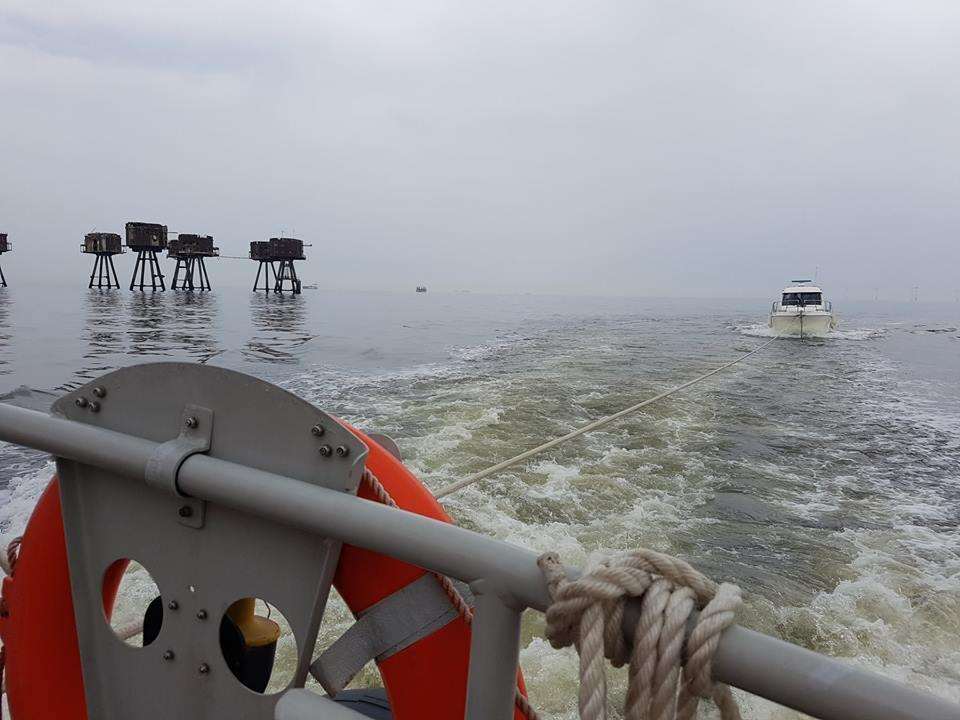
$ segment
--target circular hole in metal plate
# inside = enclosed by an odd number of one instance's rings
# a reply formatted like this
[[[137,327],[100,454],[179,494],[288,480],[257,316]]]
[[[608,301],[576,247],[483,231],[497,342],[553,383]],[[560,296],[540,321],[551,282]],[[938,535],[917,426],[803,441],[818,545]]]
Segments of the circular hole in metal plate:
[[[220,643],[223,660],[240,683],[252,691],[263,694],[277,693],[289,687],[295,675],[298,654],[296,640],[285,617],[276,607],[259,598],[248,597],[240,599],[231,604],[220,620]]]
[[[109,565],[104,572],[102,586],[103,611],[105,620],[118,638],[131,647],[144,647],[153,642],[160,633],[163,620],[163,603],[159,589],[148,570],[139,561],[121,557]]]

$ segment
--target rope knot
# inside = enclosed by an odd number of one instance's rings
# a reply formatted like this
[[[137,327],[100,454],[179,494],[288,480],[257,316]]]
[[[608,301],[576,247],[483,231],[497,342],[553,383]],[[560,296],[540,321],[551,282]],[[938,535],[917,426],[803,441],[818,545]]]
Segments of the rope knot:
[[[537,559],[553,601],[546,613],[546,637],[554,648],[575,646],[580,656],[580,717],[584,720],[606,719],[606,681],[603,658],[610,659],[616,667],[629,662],[628,691],[624,709],[625,720],[689,720],[695,716],[701,696],[714,699],[724,720],[740,720],[739,710],[728,687],[712,680],[712,658],[723,631],[733,623],[742,601],[740,590],[735,584],[718,585],[682,560],[650,550],[640,549],[631,552],[591,554],[583,575],[571,581],[557,553],[545,553]],[[632,649],[627,646],[622,629],[623,609],[628,598],[640,599],[640,618],[634,630]],[[695,610],[701,610],[690,636],[686,637],[687,620]]]

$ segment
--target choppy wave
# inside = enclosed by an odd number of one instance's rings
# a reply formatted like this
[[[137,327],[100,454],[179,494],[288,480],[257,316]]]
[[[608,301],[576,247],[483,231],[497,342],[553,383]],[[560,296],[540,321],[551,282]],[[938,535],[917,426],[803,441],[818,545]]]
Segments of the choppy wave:
[[[587,437],[574,449],[561,450],[451,497],[447,506],[469,526],[540,552],[552,548],[575,564],[597,547],[648,546],[686,555],[716,576],[736,580],[749,591],[746,624],[953,699],[960,699],[960,653],[952,642],[960,623],[957,525],[947,501],[960,474],[955,460],[937,471],[938,482],[929,482],[929,460],[960,427],[958,417],[945,417],[922,400],[932,389],[907,387],[893,364],[878,364],[874,357],[842,356],[845,369],[821,390],[823,371],[815,360],[798,376],[792,353],[783,367],[768,368],[765,378],[745,371],[694,398],[681,398],[608,431]],[[438,387],[427,402],[430,416],[401,444],[424,479],[435,487],[623,404],[623,374],[606,374],[591,361],[590,343],[563,338],[551,358],[537,357],[492,381],[481,358],[473,376],[458,376],[456,397],[482,395],[497,408],[496,421],[474,423],[473,399],[462,406]],[[539,637],[543,619],[532,613],[525,620],[526,645],[520,657],[532,695],[547,717],[576,718],[577,657],[569,651],[555,651]],[[741,693],[748,715],[761,718],[800,718],[798,714]],[[801,407],[783,394],[778,375],[786,370],[805,402]],[[881,328],[838,332],[837,340],[882,339]],[[623,355],[623,344],[602,339],[606,358]],[[626,692],[621,675],[611,675],[614,703]],[[558,416],[546,412],[559,397],[563,410]],[[673,373],[685,377],[691,373],[678,361]],[[846,412],[854,412],[858,420],[851,428]],[[572,376],[569,369],[579,364],[582,375]]]
[[[876,339],[886,334],[887,330],[883,328],[845,328],[841,326],[831,331],[828,335],[816,338],[820,340],[849,340],[856,341]],[[733,329],[741,334],[754,337],[767,337],[772,338],[777,336],[776,332],[766,324],[756,323],[734,325]]]
[[[0,492],[0,547],[4,548],[12,538],[22,533],[41,494],[46,488],[55,472],[55,464],[51,461],[38,460],[33,462],[24,462],[19,469],[15,469],[6,486]]]

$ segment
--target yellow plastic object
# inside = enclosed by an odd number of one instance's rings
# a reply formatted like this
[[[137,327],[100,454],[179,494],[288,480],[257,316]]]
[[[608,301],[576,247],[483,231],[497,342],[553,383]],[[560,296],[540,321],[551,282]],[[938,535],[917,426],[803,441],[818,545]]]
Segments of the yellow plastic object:
[[[255,614],[255,598],[244,598],[233,603],[227,611],[227,614],[240,630],[248,647],[260,647],[275,644],[278,640],[281,632],[278,624],[271,619]]]

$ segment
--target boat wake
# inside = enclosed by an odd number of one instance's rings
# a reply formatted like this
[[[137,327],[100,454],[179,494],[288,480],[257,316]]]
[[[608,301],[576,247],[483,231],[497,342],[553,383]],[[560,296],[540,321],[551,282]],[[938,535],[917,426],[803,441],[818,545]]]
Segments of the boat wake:
[[[842,328],[831,331],[827,336],[817,336],[817,340],[839,340],[858,341],[875,339],[885,335],[887,330],[879,328]],[[753,337],[767,337],[772,338],[776,336],[775,331],[766,324],[757,323],[733,325],[732,329],[741,334]]]
[[[810,353],[802,364],[771,357],[767,373],[741,372],[705,392],[663,404],[449,498],[447,506],[464,526],[539,552],[554,550],[579,565],[598,547],[621,549],[644,546],[670,553],[687,552],[699,569],[750,588],[742,623],[960,702],[960,654],[953,639],[960,630],[960,533],[953,510],[960,496],[959,415],[942,401],[939,384],[905,377],[899,362],[884,360],[883,344],[832,346],[843,353]],[[705,364],[702,337],[710,337],[707,356],[728,359],[733,345],[745,353],[775,333],[744,313],[739,324],[670,327],[656,319],[576,323],[504,336],[473,345],[451,344],[446,359],[394,369],[356,370],[321,361],[282,378],[285,388],[364,427],[395,436],[411,469],[434,489],[622,407],[625,396],[638,401],[695,375]],[[578,658],[572,650],[555,650],[539,637],[541,617],[527,613],[521,662],[530,693],[545,719],[571,720],[577,716]],[[21,530],[55,468],[43,455],[0,445],[7,485],[0,488],[0,548]],[[320,629],[319,648],[328,646],[354,623],[348,606],[334,593]],[[738,692],[744,714],[762,720],[799,720],[799,714]],[[823,340],[863,341],[910,331],[891,322],[888,329],[842,328]],[[281,674],[296,668],[296,641],[285,626],[276,657]],[[149,590],[138,576],[118,599],[118,614]],[[352,688],[381,684],[373,663],[355,679]],[[610,674],[612,692],[626,693],[625,676]]]

